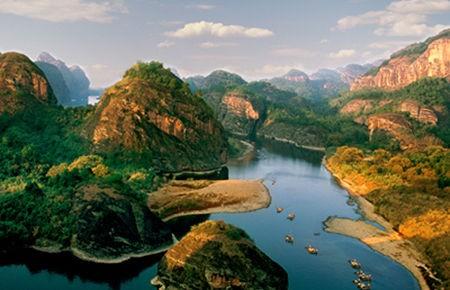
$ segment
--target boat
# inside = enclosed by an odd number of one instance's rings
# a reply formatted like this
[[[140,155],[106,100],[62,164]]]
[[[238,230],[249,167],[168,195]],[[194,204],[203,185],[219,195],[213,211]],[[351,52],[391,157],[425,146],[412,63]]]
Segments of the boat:
[[[366,283],[360,282],[361,283],[357,284],[357,287],[362,290],[369,290],[371,289],[371,285],[370,283]]]
[[[276,210],[277,213],[281,213],[284,209],[281,207],[277,207]]]
[[[348,261],[350,264],[352,268],[356,269],[360,269],[361,267],[360,261],[359,263],[356,259],[350,259],[352,260],[348,260]]]
[[[289,213],[287,217],[287,219],[291,220],[291,221],[295,219],[296,216],[295,213]]]
[[[294,242],[294,238],[293,235],[289,234],[288,233],[285,237],[285,241],[288,243],[292,243]]]
[[[372,275],[367,273],[364,273],[363,271],[359,271],[355,274],[357,274],[359,279],[362,281],[371,281],[372,279]]]
[[[313,245],[309,245],[305,247],[309,254],[316,255],[318,254],[318,249],[312,246]]]

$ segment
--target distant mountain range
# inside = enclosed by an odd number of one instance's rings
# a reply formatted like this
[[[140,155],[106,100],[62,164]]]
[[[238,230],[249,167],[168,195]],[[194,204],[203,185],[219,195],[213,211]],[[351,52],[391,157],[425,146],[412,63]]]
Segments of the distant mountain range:
[[[58,103],[64,106],[83,106],[88,104],[88,97],[90,94],[90,81],[81,67],[74,65],[69,67],[61,60],[55,58],[50,54],[46,52],[42,52],[37,58],[35,63],[46,75],[51,85],[58,100]]]

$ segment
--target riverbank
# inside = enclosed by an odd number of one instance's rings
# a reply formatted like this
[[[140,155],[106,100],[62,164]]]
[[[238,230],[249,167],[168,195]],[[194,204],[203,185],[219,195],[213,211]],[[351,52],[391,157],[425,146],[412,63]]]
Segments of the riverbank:
[[[203,214],[220,213],[228,213],[249,212],[268,207],[271,201],[269,190],[264,185],[262,180],[222,180],[218,181],[202,180],[190,181],[172,181],[165,185],[157,191],[149,194],[148,203],[149,208],[164,221],[183,216]]]
[[[352,186],[351,183],[335,173],[325,160],[324,164],[326,168],[332,175],[340,185],[350,193],[357,203],[362,214],[367,219],[373,221],[384,227],[384,231],[362,220],[355,220],[333,217],[328,219],[324,222],[326,231],[352,237],[358,239],[374,250],[383,254],[391,258],[406,267],[417,279],[422,290],[430,290],[425,277],[419,268],[427,268],[423,262],[426,260],[415,247],[412,243],[402,237],[399,233],[395,231],[390,223],[382,217],[375,213],[374,206],[357,191],[360,190],[365,195],[364,185]]]
[[[31,246],[30,248],[36,251],[49,254],[55,254],[70,253],[75,257],[83,261],[101,264],[119,264],[134,258],[140,258],[154,255],[166,252],[168,250],[175,245],[178,241],[172,233],[172,242],[162,246],[149,251],[134,253],[125,254],[119,257],[111,258],[103,258],[95,256],[74,247],[68,248],[63,248],[55,246],[44,247],[38,246]]]
[[[280,138],[272,136],[262,135],[261,137],[266,139],[270,139],[285,143],[291,144],[298,148],[303,149],[320,152],[326,152],[326,148],[324,147],[313,146],[305,145],[298,144],[297,142],[287,139],[283,138]]]

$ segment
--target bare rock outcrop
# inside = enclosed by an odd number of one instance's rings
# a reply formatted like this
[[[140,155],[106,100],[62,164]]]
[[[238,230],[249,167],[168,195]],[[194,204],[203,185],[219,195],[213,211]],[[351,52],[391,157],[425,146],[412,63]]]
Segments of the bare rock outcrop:
[[[409,113],[411,117],[419,121],[420,122],[429,124],[434,125],[436,125],[438,121],[438,118],[436,114],[432,109],[422,106],[417,102],[411,100],[407,100],[402,102],[399,106],[398,110],[401,112],[405,112]]]
[[[424,77],[440,77],[450,79],[450,39],[448,31],[441,32],[442,37],[438,37],[429,43],[417,44],[420,45],[427,45],[424,52],[417,56],[412,53],[399,54],[395,55],[385,64],[381,65],[378,71],[375,75],[365,75],[355,80],[351,87],[351,91],[373,88],[379,88],[387,90],[396,90],[404,87]]]

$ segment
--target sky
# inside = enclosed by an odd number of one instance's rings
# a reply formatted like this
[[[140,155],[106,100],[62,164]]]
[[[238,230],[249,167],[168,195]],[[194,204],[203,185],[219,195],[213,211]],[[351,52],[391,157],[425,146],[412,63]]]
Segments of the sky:
[[[48,52],[70,65],[79,64],[87,73],[94,87],[107,87],[120,79],[126,69],[138,61],[157,60],[174,69],[183,77],[200,74],[205,75],[216,69],[223,69],[240,74],[247,80],[263,79],[281,75],[294,68],[310,73],[320,68],[334,68],[351,63],[367,63],[386,58],[392,53],[407,45],[427,38],[450,26],[450,0],[224,0],[220,1],[174,0],[0,0],[0,52],[13,51],[22,52],[34,60],[41,51]]]

